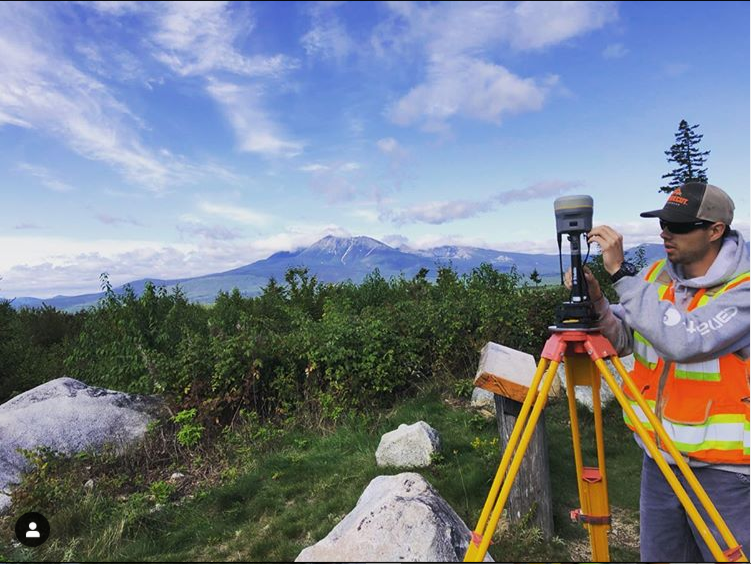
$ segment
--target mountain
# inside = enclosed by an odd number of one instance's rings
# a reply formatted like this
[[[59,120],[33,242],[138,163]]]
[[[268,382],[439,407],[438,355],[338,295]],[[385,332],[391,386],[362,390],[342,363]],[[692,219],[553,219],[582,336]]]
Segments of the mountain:
[[[327,236],[308,247],[291,252],[278,252],[269,257],[244,266],[223,272],[188,278],[170,280],[149,278],[128,283],[138,295],[148,282],[171,289],[178,284],[189,300],[201,303],[212,303],[218,292],[238,288],[244,296],[258,295],[271,277],[282,281],[288,268],[305,267],[320,280],[326,282],[339,282],[349,280],[358,283],[377,268],[385,278],[402,275],[413,278],[422,268],[429,269],[429,278],[434,279],[439,266],[450,266],[459,274],[468,273],[483,263],[489,263],[502,272],[508,272],[514,267],[526,277],[535,269],[544,280],[552,282],[559,278],[559,257],[554,255],[517,253],[463,246],[443,246],[425,250],[392,247],[382,242],[365,236],[346,238]],[[93,293],[76,296],[57,296],[46,299],[19,296],[13,300],[13,307],[40,307],[45,304],[62,310],[73,311],[95,305],[104,293]],[[662,245],[645,245],[647,260],[651,261],[664,256]],[[564,247],[564,267],[567,267],[568,248]],[[118,294],[124,293],[125,285],[113,289]]]

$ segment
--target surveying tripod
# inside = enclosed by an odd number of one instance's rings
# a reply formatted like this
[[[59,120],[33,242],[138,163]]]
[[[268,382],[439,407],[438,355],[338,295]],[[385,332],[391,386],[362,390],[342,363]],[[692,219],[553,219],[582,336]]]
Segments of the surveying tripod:
[[[484,559],[530,440],[545,404],[559,365],[563,360],[566,374],[566,383],[579,496],[581,507],[571,515],[588,530],[593,562],[609,562],[607,535],[611,522],[608,503],[600,397],[600,375],[604,379],[635,428],[638,435],[662,472],[717,561],[749,561],[708,496],[631,379],[610,342],[595,329],[584,326],[572,329],[551,327],[553,333],[544,346],[540,361],[503,455],[496,475],[464,558],[464,562],[479,562]],[[625,385],[659,438],[664,449],[671,455],[728,547],[724,552],[711,533],[704,520],[635,412],[604,361],[609,359],[622,378]],[[574,388],[578,386],[590,386],[592,390],[597,456],[597,467],[583,467]]]

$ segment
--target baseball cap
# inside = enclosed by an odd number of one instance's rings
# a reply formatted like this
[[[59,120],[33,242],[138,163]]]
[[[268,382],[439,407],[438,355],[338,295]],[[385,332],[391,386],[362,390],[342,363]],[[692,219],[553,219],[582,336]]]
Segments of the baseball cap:
[[[673,191],[662,209],[640,213],[641,217],[656,217],[664,221],[682,223],[700,221],[721,222],[727,225],[732,223],[734,212],[734,204],[732,200],[723,190],[716,186],[701,182],[689,182],[679,187]]]

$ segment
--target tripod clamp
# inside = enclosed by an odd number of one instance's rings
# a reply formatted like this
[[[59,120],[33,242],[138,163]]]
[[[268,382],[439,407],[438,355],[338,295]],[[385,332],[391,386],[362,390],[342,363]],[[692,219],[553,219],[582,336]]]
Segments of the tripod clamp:
[[[611,525],[612,520],[610,515],[604,516],[596,516],[583,514],[581,509],[570,510],[570,517],[571,521],[581,523],[579,524],[602,525]]]

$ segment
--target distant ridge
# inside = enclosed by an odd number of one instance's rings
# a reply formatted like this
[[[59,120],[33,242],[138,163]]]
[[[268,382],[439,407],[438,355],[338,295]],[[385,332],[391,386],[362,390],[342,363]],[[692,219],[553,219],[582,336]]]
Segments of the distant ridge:
[[[230,291],[237,287],[244,296],[257,296],[271,277],[282,281],[287,270],[294,267],[305,267],[321,281],[334,283],[349,280],[358,283],[377,268],[384,278],[401,275],[412,277],[424,268],[429,270],[429,277],[433,280],[439,267],[450,266],[460,275],[468,273],[483,263],[489,263],[501,272],[509,272],[514,266],[520,274],[527,276],[536,270],[543,279],[556,279],[559,275],[559,255],[517,253],[463,246],[442,246],[425,250],[399,249],[367,236],[347,237],[326,236],[308,247],[292,251],[277,252],[267,258],[228,271],[181,279],[167,279],[147,278],[134,281],[113,290],[120,295],[129,284],[137,295],[141,294],[147,282],[170,289],[179,285],[189,300],[201,303],[213,303],[219,291]],[[74,311],[94,305],[103,297],[104,293],[92,293],[74,296],[57,296],[50,298],[16,297],[12,303],[15,308],[51,306],[61,310]],[[663,246],[644,245],[648,261],[664,257]]]

